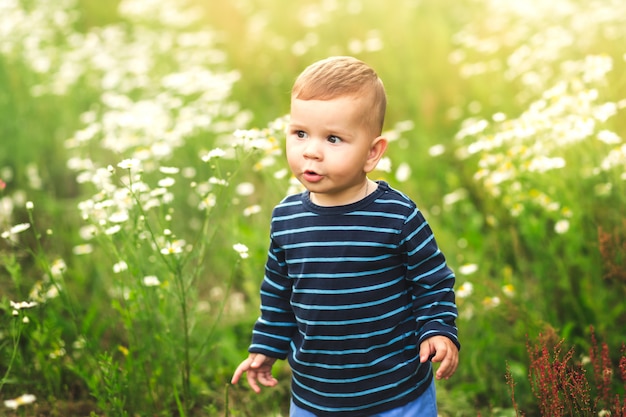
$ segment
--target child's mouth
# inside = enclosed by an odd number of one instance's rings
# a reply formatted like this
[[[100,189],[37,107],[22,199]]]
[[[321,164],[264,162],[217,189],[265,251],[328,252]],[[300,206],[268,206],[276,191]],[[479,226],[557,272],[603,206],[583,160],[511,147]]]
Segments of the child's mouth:
[[[306,170],[308,171],[304,171],[303,176],[304,179],[308,182],[317,182],[321,180],[323,176],[314,171]]]

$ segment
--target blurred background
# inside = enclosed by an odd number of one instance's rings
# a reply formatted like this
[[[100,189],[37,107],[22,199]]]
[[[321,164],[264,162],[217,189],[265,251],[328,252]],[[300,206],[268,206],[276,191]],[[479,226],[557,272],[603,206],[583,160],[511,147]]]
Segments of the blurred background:
[[[457,276],[458,327],[462,344],[460,368],[452,379],[437,384],[441,416],[551,416],[544,381],[556,390],[550,394],[582,415],[596,415],[604,409],[624,413],[626,293],[626,3],[619,0],[510,1],[506,0],[305,0],[294,2],[274,0],[129,0],[102,2],[94,0],[0,0],[0,365],[0,397],[7,413],[34,415],[177,415],[288,416],[289,370],[283,363],[275,367],[280,386],[255,397],[245,386],[229,387],[230,374],[245,356],[258,306],[272,207],[295,188],[281,151],[292,82],[308,64],[331,55],[352,55],[369,63],[384,81],[389,99],[385,131],[391,142],[386,157],[374,175],[411,196],[424,213]],[[564,373],[538,371],[544,360],[567,367]],[[583,372],[588,383],[569,381],[566,376]],[[570,398],[582,398],[579,409]]]

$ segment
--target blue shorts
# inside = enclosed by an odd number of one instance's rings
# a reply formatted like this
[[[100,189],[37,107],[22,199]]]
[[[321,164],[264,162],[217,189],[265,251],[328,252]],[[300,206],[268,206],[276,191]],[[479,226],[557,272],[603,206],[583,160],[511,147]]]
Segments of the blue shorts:
[[[437,417],[437,411],[435,385],[433,380],[429,388],[417,399],[403,406],[381,413],[370,416],[372,417]],[[316,415],[295,405],[292,400],[290,407],[290,417],[317,417]]]

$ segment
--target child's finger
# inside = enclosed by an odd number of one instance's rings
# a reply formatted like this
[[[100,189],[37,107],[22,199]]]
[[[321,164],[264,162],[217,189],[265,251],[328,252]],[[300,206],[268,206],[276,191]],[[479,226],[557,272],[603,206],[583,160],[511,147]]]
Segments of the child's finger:
[[[435,353],[432,348],[429,342],[425,340],[420,346],[420,362],[423,363],[427,362],[428,360],[432,359]]]
[[[247,371],[249,367],[249,360],[246,360],[240,364],[236,369],[233,375],[231,380],[231,384],[236,384],[239,380],[243,373]]]
[[[264,355],[260,354],[256,354],[251,357],[253,358],[250,365],[251,368],[258,368],[264,364],[268,358]]]
[[[261,389],[258,385],[256,380],[258,375],[257,372],[253,371],[248,371],[247,376],[248,383],[255,393],[259,394],[261,391]]]
[[[448,369],[450,362],[448,359],[444,359],[439,367],[436,372],[436,378],[439,379],[444,379],[448,377],[449,375]]]
[[[272,387],[276,385],[278,381],[268,372],[269,373],[261,373],[258,378],[259,382],[261,382],[261,384],[265,386]]]
[[[456,369],[458,362],[456,355],[448,354],[443,360],[436,373],[437,379],[446,379],[453,375]]]

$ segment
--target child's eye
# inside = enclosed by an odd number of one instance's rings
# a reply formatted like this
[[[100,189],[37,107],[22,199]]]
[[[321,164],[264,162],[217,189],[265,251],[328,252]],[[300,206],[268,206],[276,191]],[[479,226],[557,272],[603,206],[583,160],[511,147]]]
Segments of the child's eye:
[[[331,143],[334,144],[340,143],[343,140],[337,136],[332,135],[330,136],[329,136],[327,140]]]
[[[306,132],[305,132],[301,130],[298,130],[294,132],[297,137],[300,138],[306,138],[307,136]]]

